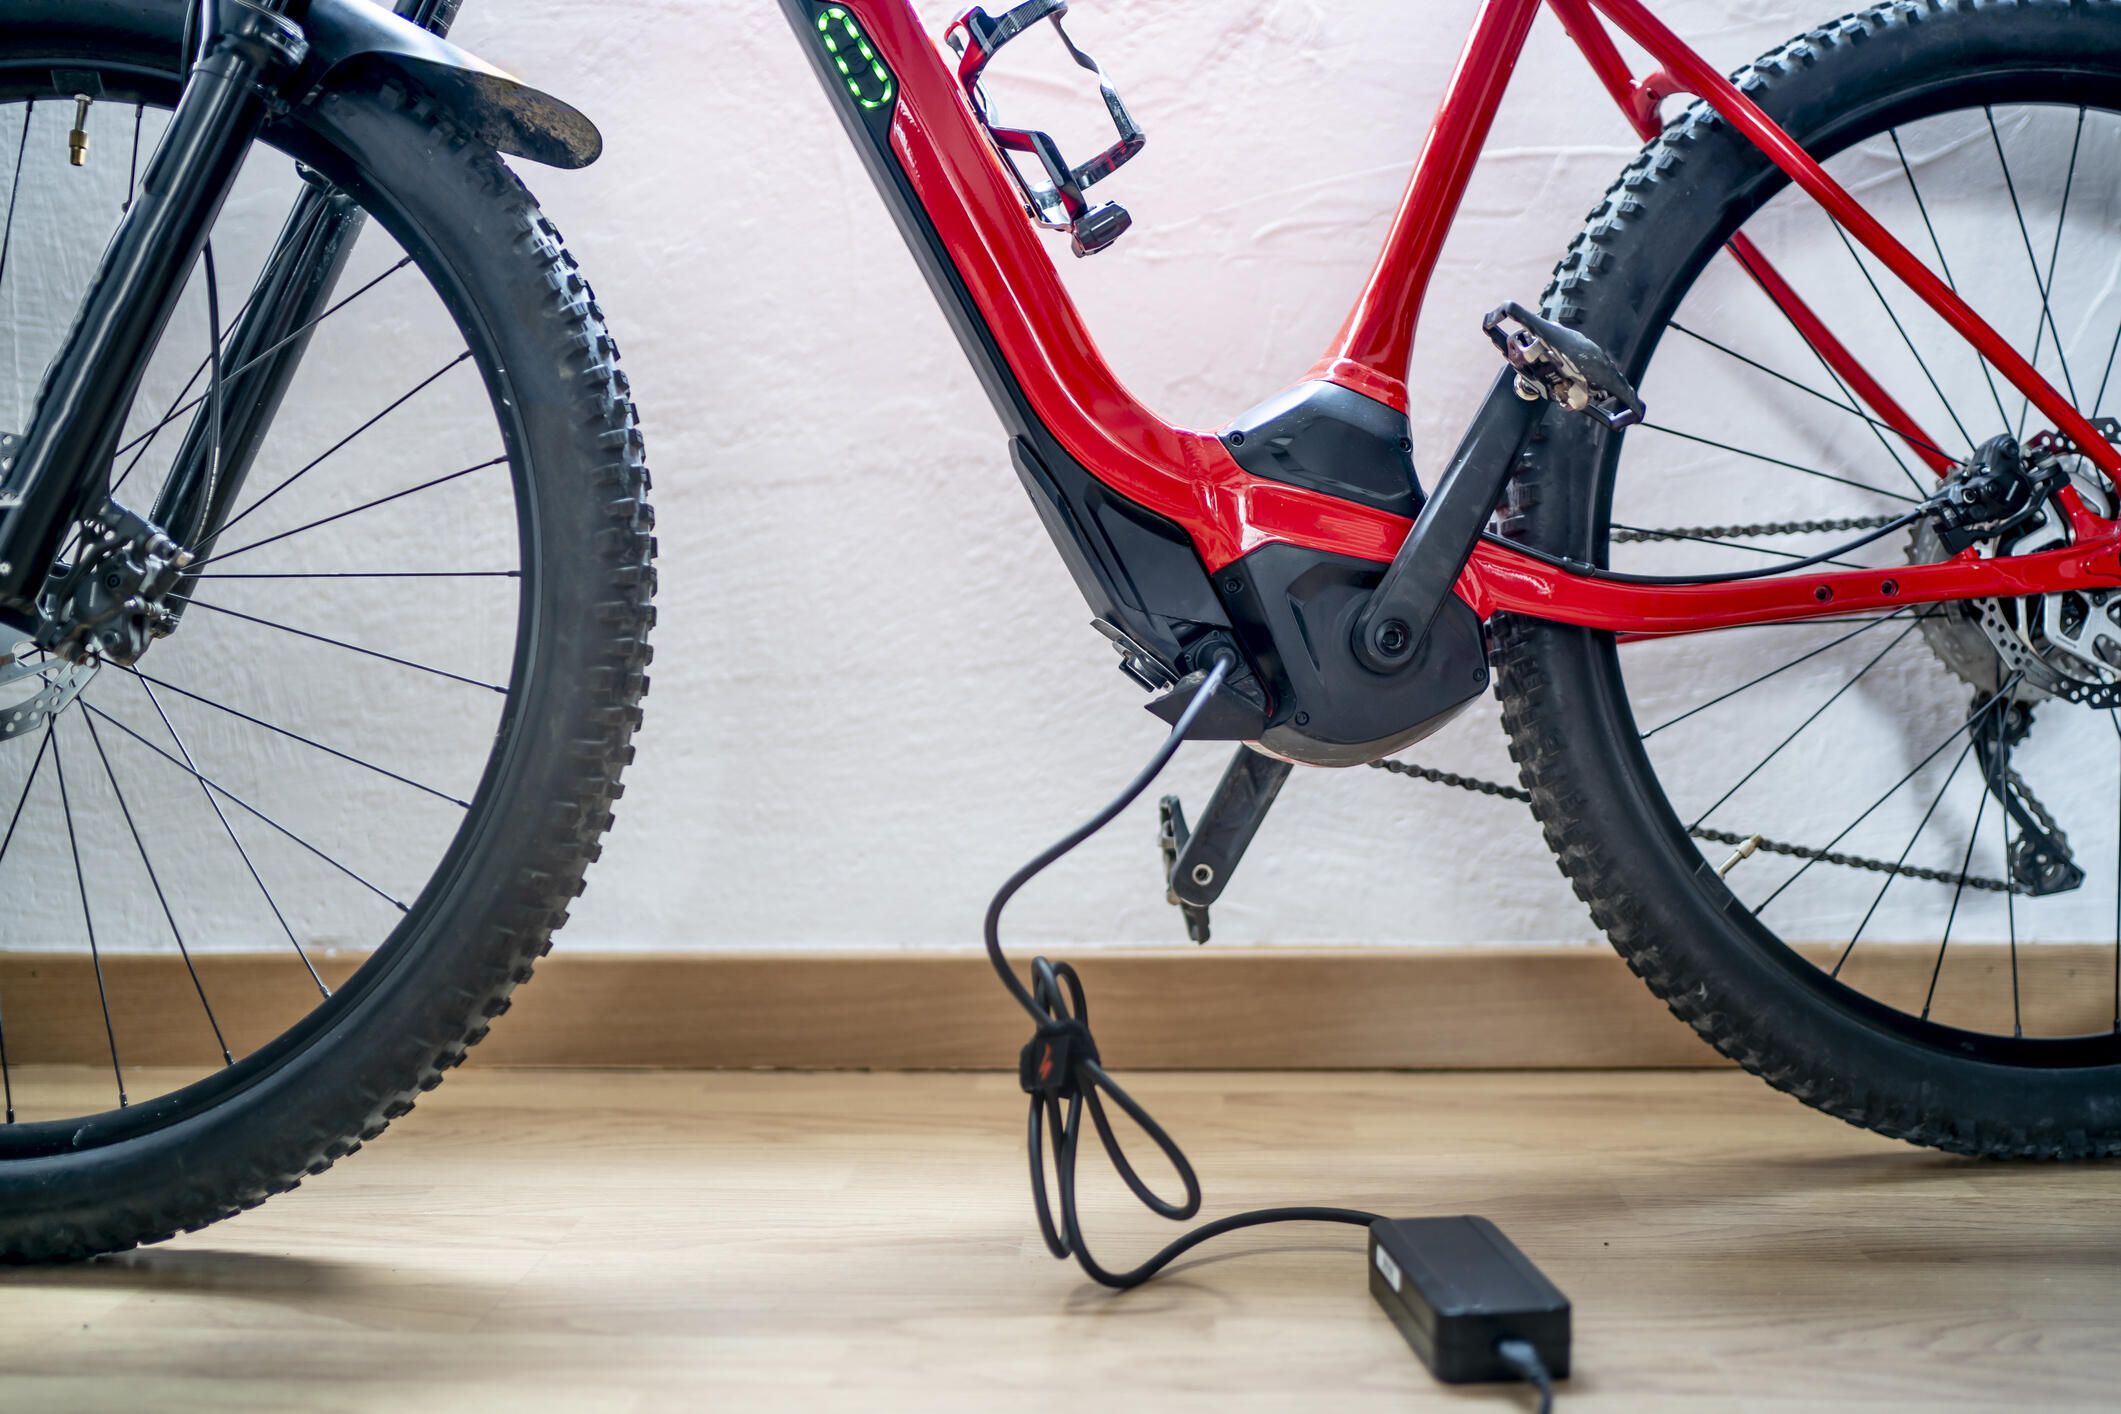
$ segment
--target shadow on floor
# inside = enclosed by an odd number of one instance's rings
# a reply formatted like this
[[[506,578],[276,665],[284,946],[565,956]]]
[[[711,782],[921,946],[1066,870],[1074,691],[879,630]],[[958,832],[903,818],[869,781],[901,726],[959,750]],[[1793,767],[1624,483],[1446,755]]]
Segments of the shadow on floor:
[[[199,1247],[155,1247],[74,1264],[0,1268],[0,1291],[120,1292],[165,1295],[220,1295],[234,1298],[311,1306],[347,1299],[388,1300],[395,1287],[432,1294],[437,1286],[449,1284],[431,1269],[402,1270],[372,1262],[327,1259],[284,1253],[245,1252]]]

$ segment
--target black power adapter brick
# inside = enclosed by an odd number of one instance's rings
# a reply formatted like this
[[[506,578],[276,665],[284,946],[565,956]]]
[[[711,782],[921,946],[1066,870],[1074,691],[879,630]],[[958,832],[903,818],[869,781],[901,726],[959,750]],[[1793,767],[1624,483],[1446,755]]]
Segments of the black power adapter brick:
[[[1571,1307],[1567,1298],[1492,1222],[1477,1216],[1377,1220],[1369,1227],[1370,1291],[1436,1378],[1452,1383],[1566,1378],[1569,1368]]]

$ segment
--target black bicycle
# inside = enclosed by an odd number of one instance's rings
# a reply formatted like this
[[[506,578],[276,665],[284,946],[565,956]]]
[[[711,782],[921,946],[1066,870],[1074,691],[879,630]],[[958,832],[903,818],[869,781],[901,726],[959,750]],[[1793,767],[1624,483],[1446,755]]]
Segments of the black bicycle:
[[[206,1224],[291,1187],[373,1137],[480,1039],[560,925],[608,826],[647,684],[654,545],[641,438],[617,353],[589,284],[502,154],[570,169],[596,159],[601,139],[585,117],[446,42],[459,0],[399,0],[395,14],[361,0],[0,0],[0,737],[0,880],[10,916],[0,966],[0,1259],[48,1261],[109,1252]]]

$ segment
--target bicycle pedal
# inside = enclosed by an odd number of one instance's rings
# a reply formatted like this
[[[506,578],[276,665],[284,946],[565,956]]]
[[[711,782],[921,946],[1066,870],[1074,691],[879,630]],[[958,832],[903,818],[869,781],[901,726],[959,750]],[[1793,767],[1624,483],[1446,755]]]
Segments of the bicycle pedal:
[[[1482,328],[1516,374],[1516,392],[1528,401],[1549,400],[1569,411],[1583,413],[1616,430],[1641,422],[1646,414],[1645,405],[1613,359],[1594,340],[1532,313],[1513,301],[1491,312],[1484,318]]]
[[[1114,201],[1091,206],[1085,190],[1119,169],[1142,149],[1147,139],[1097,62],[1072,41],[1063,24],[1069,0],[1027,0],[997,17],[976,6],[969,8],[945,32],[945,39],[959,55],[958,77],[974,114],[992,142],[1025,201],[1027,215],[1040,226],[1069,233],[1073,252],[1080,258],[1108,249],[1133,224],[1130,213]],[[1118,133],[1118,141],[1086,163],[1070,165],[1049,133],[997,124],[980,80],[985,68],[1003,46],[1045,20],[1050,22],[1071,60],[1096,77],[1105,105]],[[1028,179],[1010,154],[1019,152],[1037,159],[1046,176],[1044,183]]]

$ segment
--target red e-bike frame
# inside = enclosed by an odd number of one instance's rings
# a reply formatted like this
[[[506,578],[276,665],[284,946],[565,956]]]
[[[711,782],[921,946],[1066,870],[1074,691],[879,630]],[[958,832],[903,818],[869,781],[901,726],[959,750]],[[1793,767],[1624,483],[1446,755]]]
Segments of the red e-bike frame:
[[[1412,523],[1389,512],[1245,472],[1215,433],[1169,425],[1133,398],[1101,356],[953,70],[907,0],[839,0],[858,19],[897,81],[888,145],[1025,402],[1061,446],[1106,489],[1182,527],[1211,574],[1262,546],[1281,543],[1377,562],[1391,561]],[[1955,330],[2111,478],[2121,484],[2121,455],[2031,364],[1865,210],[1752,101],[1635,0],[1484,0],[1383,248],[1354,308],[1309,377],[1338,384],[1405,412],[1407,370],[1425,291],[1531,25],[1542,6],[1550,7],[1641,135],[1655,136],[1661,99],[1679,92],[1703,99]],[[2076,539],[2070,547],[2011,558],[1982,558],[1974,549],[1942,562],[1883,571],[1810,569],[1762,579],[1702,584],[1642,584],[1581,575],[1487,540],[1478,544],[1454,591],[1480,617],[1506,611],[1631,635],[1680,633],[1939,601],[2121,586],[2121,526],[2062,493]],[[1956,466],[1742,235],[1732,251],[1862,402],[1941,476]],[[1662,69],[1644,81],[1632,75],[1606,24],[1638,43]]]

